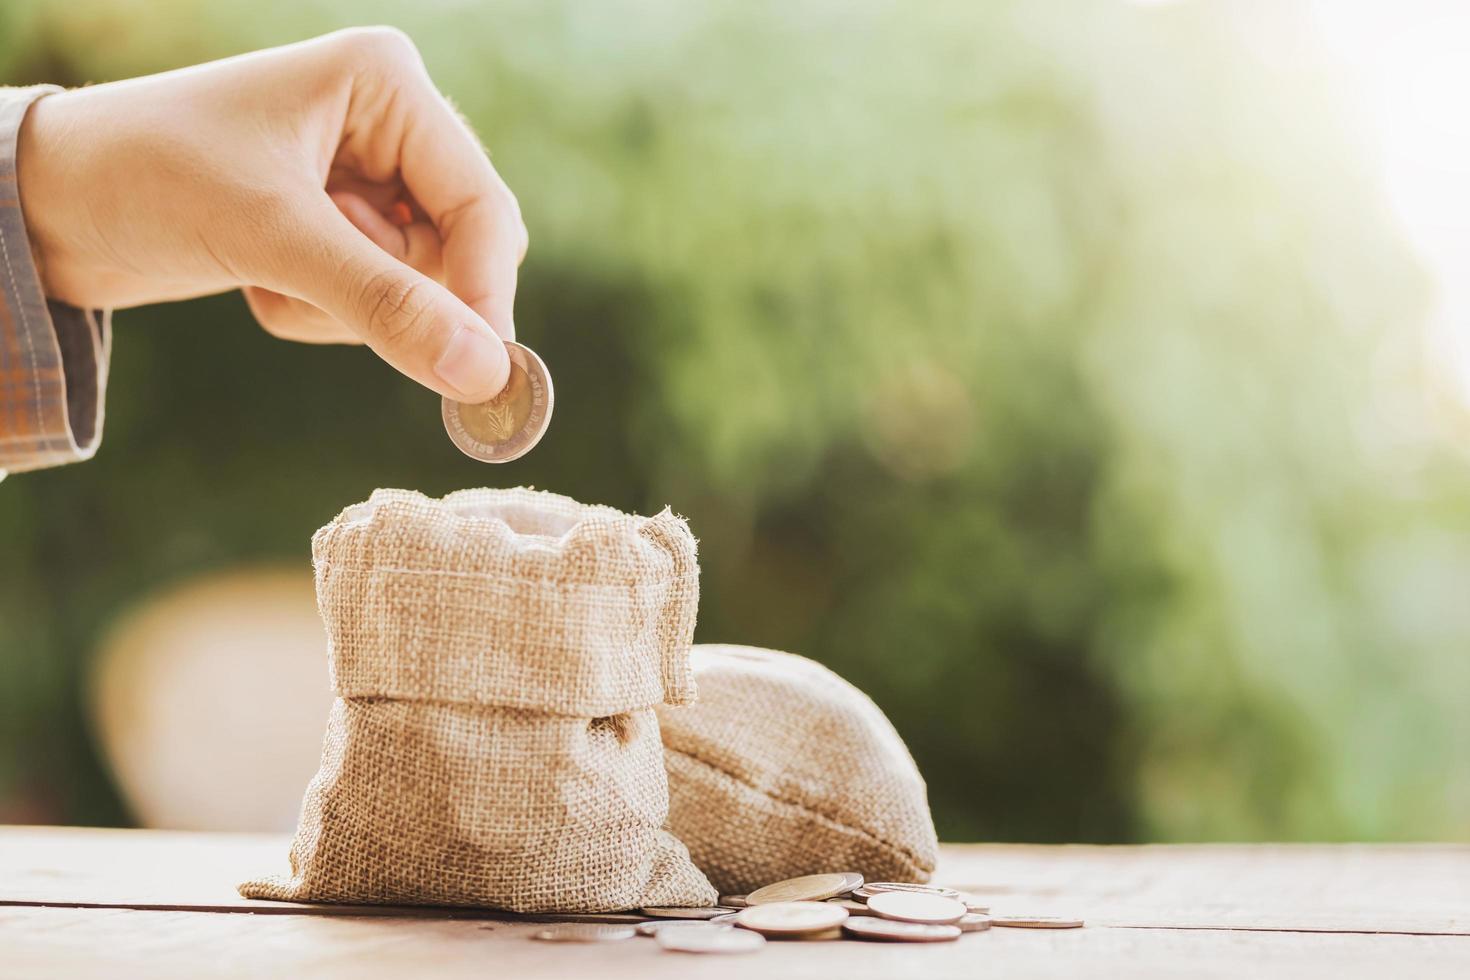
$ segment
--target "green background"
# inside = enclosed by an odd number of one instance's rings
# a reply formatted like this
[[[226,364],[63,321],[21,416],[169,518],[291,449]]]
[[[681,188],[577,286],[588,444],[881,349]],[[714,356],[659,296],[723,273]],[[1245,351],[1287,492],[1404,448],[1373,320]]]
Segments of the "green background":
[[[515,320],[556,377],[556,421],[534,454],[499,469],[464,460],[441,433],[438,401],[361,350],[292,347],[255,329],[238,294],[118,314],[104,448],[94,461],[0,483],[0,817],[99,824],[128,820],[89,741],[81,696],[88,660],[109,620],[156,588],[244,562],[289,560],[307,576],[310,532],[379,485],[442,493],[465,486],[528,484],[644,512],[671,504],[701,537],[704,590],[698,638],[769,645],[815,656],[870,692],[906,737],[927,778],[939,832],[951,840],[1470,839],[1470,478],[1467,412],[1424,352],[1429,285],[1391,219],[1372,157],[1300,3],[651,3],[39,2],[0,6],[0,81],[81,84],[170,68],[360,23],[391,22],[414,36],[435,79],[472,120],[519,199],[532,235]]]

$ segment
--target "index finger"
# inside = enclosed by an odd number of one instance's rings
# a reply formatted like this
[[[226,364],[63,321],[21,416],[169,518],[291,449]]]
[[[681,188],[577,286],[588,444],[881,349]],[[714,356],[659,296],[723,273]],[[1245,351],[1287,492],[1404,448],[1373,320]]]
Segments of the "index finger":
[[[442,241],[445,278],[448,288],[489,323],[503,339],[514,340],[513,306],[525,234],[517,201],[462,118],[425,77],[418,111],[405,122],[401,159],[402,180],[438,230]]]

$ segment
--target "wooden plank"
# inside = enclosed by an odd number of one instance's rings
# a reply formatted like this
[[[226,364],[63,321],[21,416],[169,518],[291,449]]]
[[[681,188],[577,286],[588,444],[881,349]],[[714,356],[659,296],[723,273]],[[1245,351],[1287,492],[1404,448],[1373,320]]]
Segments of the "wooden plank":
[[[1378,977],[1463,978],[1470,963],[1470,937],[1096,928],[1055,932],[991,929],[948,944],[908,945],[849,942],[771,943],[758,953],[728,957],[699,957],[663,952],[648,938],[582,946],[529,942],[530,925],[447,919],[228,915],[187,912],[12,907],[0,910],[0,945],[6,978],[170,978],[287,976],[352,980],[428,976],[451,979],[494,977],[539,978],[596,977],[617,980],[701,977],[716,980],[839,977],[850,980],[921,976],[925,978],[1126,976],[1138,980],[1167,977],[1218,978]]]
[[[247,878],[274,871],[285,872],[289,837],[274,834],[204,833],[63,827],[0,827],[0,906],[37,905],[170,911],[245,912],[257,914],[430,917],[484,919],[505,916],[493,909],[296,903],[243,899],[235,886]],[[613,922],[640,921],[642,917],[611,914],[577,917],[579,921]],[[522,916],[528,921],[547,921],[568,917]]]
[[[0,827],[0,902],[8,904],[80,904],[110,906],[264,911],[268,907],[289,911],[298,907],[290,903],[250,902],[238,896],[237,883],[263,873],[285,871],[289,838],[270,834],[227,834],[61,827]]]
[[[1011,906],[1079,914],[1099,925],[1172,928],[1280,929],[1303,931],[1376,932],[1470,935],[1470,846],[1462,845],[1152,845],[1127,847],[1007,845],[946,846],[941,872],[946,882],[989,898],[993,907]]]
[[[945,845],[939,879],[979,894],[999,909],[1077,914],[1094,924],[1132,927],[1341,931],[1470,935],[1470,845],[1221,845],[1120,847],[999,845]],[[316,914],[383,914],[383,909],[256,902],[240,898],[233,888],[241,879],[285,868],[286,838],[274,835],[210,834],[151,831],[13,827],[0,829],[0,904],[44,904]],[[403,915],[491,916],[490,912],[405,909]]]

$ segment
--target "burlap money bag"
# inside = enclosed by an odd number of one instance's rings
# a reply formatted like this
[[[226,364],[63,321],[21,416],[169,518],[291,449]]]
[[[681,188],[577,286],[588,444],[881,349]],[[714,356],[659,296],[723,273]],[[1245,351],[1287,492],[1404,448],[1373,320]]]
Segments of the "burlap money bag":
[[[615,910],[647,905],[711,904],[717,895],[665,825],[668,797],[655,704],[688,702],[695,696],[688,661],[698,595],[696,545],[684,522],[667,511],[647,519],[549,494],[519,489],[463,491],[438,500],[406,491],[381,490],[316,533],[312,541],[318,603],[328,634],[330,675],[337,698],[330,714],[320,770],[308,787],[290,854],[290,876],[245,882],[245,897],[322,902],[471,905],[526,912]]]
[[[819,663],[790,654],[742,646],[704,645],[693,648],[692,662],[699,689],[698,703],[657,708],[663,734],[671,800],[669,828],[687,845],[693,859],[722,893],[742,893],[791,876],[836,871],[858,871],[871,880],[927,881],[936,864],[937,844],[924,782],[904,743],[880,709],[862,692]]]

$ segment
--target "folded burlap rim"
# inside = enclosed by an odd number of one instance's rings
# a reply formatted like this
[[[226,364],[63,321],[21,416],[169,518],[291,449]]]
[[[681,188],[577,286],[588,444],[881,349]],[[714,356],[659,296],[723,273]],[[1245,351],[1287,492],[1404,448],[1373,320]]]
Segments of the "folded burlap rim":
[[[377,697],[489,705],[584,717],[605,716],[656,705],[693,702],[697,692],[688,659],[697,608],[698,580],[697,545],[684,520],[667,509],[647,518],[529,488],[464,490],[436,499],[407,490],[376,490],[368,501],[348,508],[312,537],[318,596],[334,605],[321,611],[329,631],[333,687],[342,697]],[[432,603],[443,627],[428,640],[415,621],[413,604]],[[487,637],[514,637],[498,649],[487,645]]]

